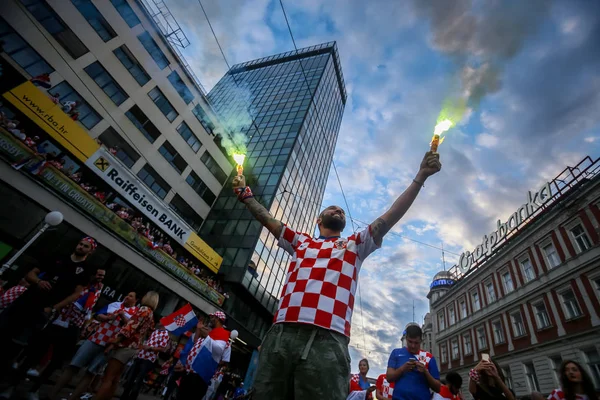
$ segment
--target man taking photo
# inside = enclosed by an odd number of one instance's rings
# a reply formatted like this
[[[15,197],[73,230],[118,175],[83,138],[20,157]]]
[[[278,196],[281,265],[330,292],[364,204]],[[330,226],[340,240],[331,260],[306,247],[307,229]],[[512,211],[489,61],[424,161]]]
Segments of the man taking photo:
[[[393,350],[389,358],[386,376],[387,381],[395,384],[392,400],[428,400],[431,398],[430,389],[437,393],[440,391],[441,384],[439,380],[440,376],[436,361],[432,354],[420,349],[422,341],[422,331],[420,327],[416,325],[411,325],[406,328],[406,347]]]

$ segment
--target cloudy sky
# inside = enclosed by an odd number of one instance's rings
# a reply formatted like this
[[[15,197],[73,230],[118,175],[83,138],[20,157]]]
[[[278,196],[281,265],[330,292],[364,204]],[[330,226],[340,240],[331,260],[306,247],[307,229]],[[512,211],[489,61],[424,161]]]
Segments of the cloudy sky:
[[[448,133],[447,141],[439,148],[444,170],[428,181],[412,209],[386,239],[382,250],[375,253],[363,266],[353,321],[351,349],[353,371],[357,370],[358,359],[366,355],[371,361],[371,376],[384,371],[390,351],[397,346],[404,326],[413,319],[413,300],[416,320],[420,323],[429,306],[426,296],[433,275],[443,267],[440,251],[409,240],[414,239],[437,246],[444,242],[447,266],[453,265],[462,250],[471,250],[484,234],[493,231],[498,217],[504,220],[526,200],[526,192],[553,178],[568,165],[574,165],[586,155],[597,156],[600,142],[600,5],[596,0],[404,0],[398,1],[326,0],[284,1],[298,47],[337,40],[347,89],[349,95],[334,157],[353,218],[368,222],[378,217],[412,180],[445,100],[463,99],[469,105],[461,122]],[[294,49],[278,0],[202,0],[230,65]],[[210,90],[227,69],[197,0],[166,0],[192,43],[184,52],[203,84]],[[344,205],[335,176],[330,175],[324,203]]]

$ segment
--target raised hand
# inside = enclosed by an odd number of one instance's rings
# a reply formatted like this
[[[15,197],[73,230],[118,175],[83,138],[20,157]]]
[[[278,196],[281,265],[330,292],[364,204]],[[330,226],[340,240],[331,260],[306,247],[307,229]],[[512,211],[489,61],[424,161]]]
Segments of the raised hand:
[[[420,168],[418,174],[424,178],[426,178],[440,171],[442,166],[439,157],[439,153],[435,153],[430,151],[426,153],[420,165]]]

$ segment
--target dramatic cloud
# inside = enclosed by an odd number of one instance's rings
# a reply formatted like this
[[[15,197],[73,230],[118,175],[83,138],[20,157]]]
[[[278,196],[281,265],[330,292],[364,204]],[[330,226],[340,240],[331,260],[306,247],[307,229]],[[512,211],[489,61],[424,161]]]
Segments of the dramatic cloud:
[[[427,181],[413,207],[385,239],[384,246],[365,262],[360,277],[360,291],[355,306],[351,342],[352,368],[356,372],[358,360],[367,355],[371,360],[372,376],[385,370],[388,353],[395,347],[406,324],[413,320],[413,300],[417,323],[429,309],[426,296],[432,276],[443,267],[441,251],[408,239],[446,248],[445,260],[450,267],[463,249],[471,250],[484,234],[494,229],[496,219],[508,217],[524,201],[526,193],[587,155],[597,156],[600,142],[600,2],[585,0],[554,1],[418,0],[413,2],[342,0],[309,0],[301,2],[284,1],[295,38],[299,47],[337,40],[348,94],[348,100],[334,158],[352,215],[360,228],[381,215],[412,180],[431,137],[433,126],[445,100],[466,95],[469,103],[461,124],[450,131],[440,151],[443,168],[440,174]],[[230,63],[242,62],[293,48],[278,1],[245,2],[228,0],[203,2]],[[196,0],[168,0],[170,6],[193,43],[186,51],[196,72],[208,87],[214,85],[227,70]],[[345,205],[336,177],[330,173],[324,203]]]

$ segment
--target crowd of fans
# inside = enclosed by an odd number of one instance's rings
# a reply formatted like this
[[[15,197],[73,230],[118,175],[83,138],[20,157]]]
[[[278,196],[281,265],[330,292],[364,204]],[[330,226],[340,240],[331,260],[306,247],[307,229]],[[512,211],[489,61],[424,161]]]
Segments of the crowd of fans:
[[[33,174],[40,175],[47,166],[51,166],[60,171],[87,192],[115,213],[122,219],[127,222],[141,235],[147,239],[149,247],[156,249],[160,249],[213,289],[228,298],[229,297],[222,287],[218,280],[211,276],[208,270],[182,254],[184,249],[175,249],[168,236],[153,226],[135,211],[114,201],[114,197],[111,192],[104,191],[84,179],[84,175],[81,170],[71,173],[71,168],[65,168],[65,159],[49,151],[49,142],[40,143],[40,136],[28,136],[24,128],[20,128],[20,120],[8,118],[5,113],[0,111],[0,126],[8,131],[21,141],[43,160],[27,165],[34,159],[30,157],[13,164],[13,168],[20,169],[28,165],[27,170]],[[107,149],[114,156],[118,151],[118,147],[114,146]],[[70,106],[76,107],[78,102],[71,102]],[[99,145],[103,145],[99,140]]]

